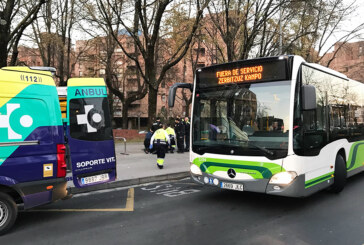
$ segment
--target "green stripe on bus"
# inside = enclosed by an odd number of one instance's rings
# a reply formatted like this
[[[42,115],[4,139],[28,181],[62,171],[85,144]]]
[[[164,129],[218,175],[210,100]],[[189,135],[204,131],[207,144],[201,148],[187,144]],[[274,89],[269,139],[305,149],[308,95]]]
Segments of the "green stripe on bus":
[[[330,173],[323,175],[307,181],[305,183],[305,188],[308,188],[312,186],[320,183],[326,180],[331,179],[333,174],[334,174],[334,172],[330,172]]]
[[[349,164],[349,166],[347,168],[349,171],[359,167],[364,166],[364,141],[360,141],[353,144],[350,151],[348,160],[347,164]],[[362,152],[362,154],[357,154],[360,152]]]
[[[221,167],[221,170],[225,170],[227,168],[236,168],[240,169],[253,170],[259,172],[262,176],[251,176],[257,178],[262,177],[267,179],[271,177],[276,173],[283,171],[285,171],[281,165],[273,163],[265,162],[242,161],[238,160],[219,159],[207,158],[197,158],[192,162],[200,167],[201,171],[204,172],[210,173],[209,167],[214,167],[213,169],[214,171],[218,170],[217,167]]]

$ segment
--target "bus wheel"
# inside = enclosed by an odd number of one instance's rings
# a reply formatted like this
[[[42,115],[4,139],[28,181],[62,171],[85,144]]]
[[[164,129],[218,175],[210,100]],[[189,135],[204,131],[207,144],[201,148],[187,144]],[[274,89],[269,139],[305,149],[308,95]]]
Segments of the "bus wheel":
[[[6,233],[13,225],[17,217],[18,211],[17,205],[14,201],[8,194],[4,193],[0,193],[0,235],[2,235]]]
[[[330,189],[330,191],[334,193],[338,193],[342,191],[344,188],[346,183],[347,173],[346,167],[346,163],[342,155],[341,154],[337,154],[336,158],[335,167],[334,178],[334,182]]]

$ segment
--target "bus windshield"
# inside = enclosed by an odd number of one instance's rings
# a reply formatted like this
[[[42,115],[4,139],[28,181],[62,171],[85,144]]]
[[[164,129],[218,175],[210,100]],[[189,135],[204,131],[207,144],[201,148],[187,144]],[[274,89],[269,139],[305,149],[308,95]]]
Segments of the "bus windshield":
[[[278,81],[276,82],[268,82],[248,84],[235,84],[227,85],[223,87],[210,89],[209,88],[197,90],[194,104],[193,127],[193,151],[199,154],[210,153],[236,155],[266,156],[270,158],[280,158],[287,155],[288,147],[289,111],[290,99],[291,81]]]

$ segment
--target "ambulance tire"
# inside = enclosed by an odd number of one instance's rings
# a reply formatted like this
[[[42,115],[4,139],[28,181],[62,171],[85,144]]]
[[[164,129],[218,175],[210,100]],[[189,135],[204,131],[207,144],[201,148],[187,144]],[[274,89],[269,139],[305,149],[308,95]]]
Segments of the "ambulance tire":
[[[12,197],[5,193],[0,193],[0,236],[4,234],[11,229],[11,228],[14,224],[18,214],[18,210],[17,206]]]
[[[333,185],[329,188],[329,191],[333,193],[339,193],[344,189],[346,182],[347,176],[346,163],[343,156],[341,154],[337,154],[335,164],[334,181]]]

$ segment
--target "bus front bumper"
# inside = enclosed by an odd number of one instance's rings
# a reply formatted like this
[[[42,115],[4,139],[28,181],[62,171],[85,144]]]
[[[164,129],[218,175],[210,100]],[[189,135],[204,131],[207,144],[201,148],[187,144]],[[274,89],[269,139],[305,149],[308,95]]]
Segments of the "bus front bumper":
[[[294,197],[302,197],[306,196],[310,194],[305,188],[305,176],[301,175],[297,176],[290,184],[282,185],[284,184],[270,184],[268,179],[241,180],[228,179],[217,177],[211,174],[204,173],[201,175],[195,175],[191,173],[191,176],[194,181],[200,184],[205,185],[214,186],[223,189],[229,189],[231,188],[226,188],[224,183],[228,183],[233,184],[228,186],[238,187],[235,190],[251,192],[265,193],[267,194],[283,196]]]

